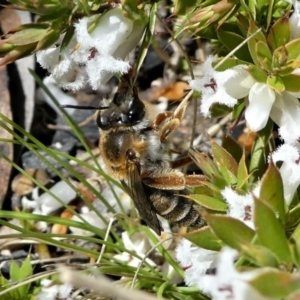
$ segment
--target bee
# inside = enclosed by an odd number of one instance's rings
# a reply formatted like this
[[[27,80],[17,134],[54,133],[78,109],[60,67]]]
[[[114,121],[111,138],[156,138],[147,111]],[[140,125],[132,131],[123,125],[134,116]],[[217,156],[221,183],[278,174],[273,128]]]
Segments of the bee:
[[[179,125],[188,104],[188,100],[182,102],[174,112],[166,112],[158,115],[153,122],[149,121],[146,106],[138,96],[138,91],[128,75],[123,75],[117,90],[110,104],[105,107],[97,107],[96,122],[100,130],[100,152],[107,169],[111,176],[120,180],[124,188],[132,199],[139,214],[146,224],[159,235],[163,229],[157,214],[177,225],[199,228],[206,224],[194,206],[194,202],[184,197],[187,193],[186,186],[199,186],[205,179],[203,175],[186,175],[174,168],[177,163],[169,161],[169,156],[167,152],[166,141],[168,137]],[[63,107],[74,107],[67,105]]]

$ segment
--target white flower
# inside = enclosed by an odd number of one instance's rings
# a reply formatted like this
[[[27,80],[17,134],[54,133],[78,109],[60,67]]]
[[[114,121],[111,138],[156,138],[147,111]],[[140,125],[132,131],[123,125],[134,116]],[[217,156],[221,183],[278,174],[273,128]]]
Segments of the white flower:
[[[185,239],[182,239],[181,243],[177,246],[176,251],[176,258],[184,270],[185,272],[185,281],[187,285],[196,285],[198,281],[200,275],[205,274],[208,269],[215,267],[215,261],[217,257],[218,252],[205,249],[198,247],[194,245],[189,241]]]
[[[281,95],[276,93],[273,89],[265,84],[259,83],[255,83],[251,88],[249,92],[249,104],[245,112],[245,118],[250,129],[255,132],[264,128],[267,122],[269,117],[280,127],[279,132],[281,138],[285,140],[285,142],[292,144],[296,143],[300,136],[299,132],[300,128],[300,125],[298,121],[300,116],[300,104],[296,97],[292,96],[291,93],[283,92]]]
[[[44,279],[46,280],[42,280],[42,286],[43,286],[42,290],[37,296],[37,300],[55,300],[59,299],[68,300],[72,300],[72,298],[70,295],[73,289],[72,285],[68,284],[59,285],[53,284],[52,280]]]
[[[263,268],[251,271],[243,272],[239,272],[235,269],[234,265],[234,261],[237,257],[237,251],[229,248],[224,248],[220,253],[218,261],[215,275],[203,275],[199,274],[197,286],[201,290],[205,293],[211,296],[213,300],[254,300],[280,299],[278,298],[272,298],[266,297],[262,295],[247,282],[265,271]]]
[[[122,238],[125,249],[135,252],[136,254],[142,258],[144,258],[147,253],[151,248],[151,245],[150,245],[148,236],[144,233],[137,233],[135,234],[130,238],[127,231],[122,233]],[[136,257],[137,256],[132,256],[132,255],[125,251],[120,254],[114,255],[114,259],[120,260],[126,262],[128,266],[138,267],[141,261],[142,260]],[[152,266],[156,266],[156,265],[151,259],[147,258],[145,260],[148,264]]]
[[[289,21],[291,32],[290,40],[296,39],[300,37],[300,3],[296,0],[285,0],[288,2],[294,5],[294,11],[292,14],[289,19]]]
[[[273,105],[275,101],[276,95],[273,89],[265,84],[259,83],[255,83],[251,88],[249,92],[249,104],[245,112],[245,118],[247,122],[249,127],[252,131],[256,132],[264,128],[267,123]]]
[[[97,215],[95,211],[88,211],[88,212],[80,214],[81,218],[77,216],[76,215],[72,216],[71,220],[79,222],[84,222],[84,221],[100,229],[105,229],[107,228],[107,224],[105,224],[103,220]],[[69,227],[70,231],[75,235],[88,236],[92,236],[95,234],[94,233],[88,230],[86,230],[82,228],[73,227]],[[101,215],[105,218],[108,219],[108,217],[105,213]]]
[[[279,126],[279,133],[282,139],[284,139],[286,143],[292,144],[297,143],[300,136],[300,124],[298,121],[300,117],[300,105],[298,99],[297,99],[300,95],[286,92],[282,92],[281,95],[277,93],[269,86],[265,84],[256,82],[253,80],[251,76],[243,67],[239,66],[239,76],[235,82],[236,94],[238,92],[247,94],[247,88],[249,95],[249,104],[245,111],[245,118],[249,127],[252,131],[256,132],[264,128],[268,121],[269,117]],[[292,73],[297,75],[297,70]],[[233,95],[231,91],[228,92]]]
[[[203,77],[201,79],[191,80],[189,84],[191,88],[202,93],[201,98],[201,104],[200,109],[203,115],[206,117],[210,116],[210,107],[215,103],[225,104],[229,107],[234,107],[237,103],[237,99],[248,95],[239,90],[238,91],[234,85],[236,78],[240,76],[239,69],[229,69],[225,71],[221,72],[216,72],[212,66],[213,59],[214,60],[213,56],[209,56],[202,66]]]
[[[283,92],[282,95],[277,95],[276,99],[271,111],[270,116],[273,121],[279,126],[279,134],[282,139],[287,143],[293,145],[298,144],[300,137],[300,105],[299,100],[295,97],[286,92]]]
[[[286,204],[288,205],[290,204],[295,193],[300,183],[300,155],[298,149],[291,145],[285,144],[280,147],[272,154],[272,158],[275,163],[279,161],[283,162],[280,168],[280,172],[283,183],[284,191],[284,196]]]
[[[75,34],[68,46],[62,52],[60,47],[40,51],[37,55],[37,60],[43,67],[48,69],[53,74],[51,74],[62,87],[68,89],[77,90],[83,87],[88,82],[93,89],[97,89],[100,85],[106,83],[115,73],[126,73],[130,68],[129,62],[123,61],[131,50],[137,45],[143,33],[145,26],[139,21],[134,21],[124,16],[120,8],[116,8],[110,10],[102,16],[100,18],[94,30],[90,33],[87,31],[91,21],[87,18],[81,19],[75,26]]]
[[[279,94],[267,84],[256,82],[246,70],[247,66],[242,64],[222,72],[218,72],[213,69],[211,65],[214,57],[210,56],[205,62],[203,66],[203,78],[190,81],[190,87],[202,93],[202,99],[200,108],[202,112],[206,117],[210,115],[210,107],[215,103],[224,104],[231,107],[237,104],[237,99],[240,99],[248,95],[249,103],[245,111],[245,118],[249,127],[252,131],[256,132],[264,128],[268,122],[269,116],[279,127],[279,133],[281,137],[287,143],[293,144],[297,143],[300,137],[300,124],[298,121],[300,117],[300,104],[296,97],[300,97],[300,93],[284,92]],[[299,75],[300,70],[296,69],[292,74]]]
[[[239,220],[243,222],[248,226],[253,229],[254,228],[253,217],[253,210],[254,200],[252,194],[240,195],[230,187],[226,187],[223,191],[221,191],[222,196],[223,196],[228,204],[229,208],[227,214],[233,218],[239,219]]]

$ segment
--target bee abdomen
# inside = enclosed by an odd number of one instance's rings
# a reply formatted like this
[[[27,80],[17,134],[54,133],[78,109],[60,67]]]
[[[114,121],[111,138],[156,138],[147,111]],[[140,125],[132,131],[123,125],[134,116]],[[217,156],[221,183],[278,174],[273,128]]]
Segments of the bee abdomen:
[[[150,199],[157,213],[174,224],[179,226],[199,228],[203,227],[206,224],[199,213],[194,206],[194,202],[186,198],[176,195],[180,191],[166,191],[156,190],[150,195]]]

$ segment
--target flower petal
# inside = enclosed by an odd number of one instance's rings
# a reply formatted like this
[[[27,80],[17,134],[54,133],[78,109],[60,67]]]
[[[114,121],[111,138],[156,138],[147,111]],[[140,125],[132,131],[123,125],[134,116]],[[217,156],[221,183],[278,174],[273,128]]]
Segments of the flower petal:
[[[282,139],[284,139],[285,143],[292,144],[297,144],[299,140],[300,136],[300,122],[299,124],[300,116],[300,105],[298,99],[292,96],[288,93],[284,93],[281,95],[277,95],[276,100],[271,111],[270,116],[275,123],[279,126],[279,133]]]
[[[273,105],[275,101],[276,96],[274,91],[268,86],[264,84],[259,83],[255,83],[250,90],[249,97],[249,104],[245,112],[245,118],[248,124],[249,128],[253,131],[258,131],[264,128],[267,122]]]
[[[232,77],[227,81],[224,84],[226,92],[233,97],[237,99],[240,99],[246,97],[249,93],[252,86],[254,85],[255,81],[252,77],[252,76],[244,69],[248,67],[244,65],[239,65],[233,68],[236,72],[233,77]]]
[[[275,163],[278,161],[282,161],[283,163],[280,168],[280,173],[283,181],[284,191],[284,195],[287,205],[289,205],[291,201],[296,190],[300,184],[300,168],[299,159],[300,157],[298,149],[294,146],[285,144],[279,148],[272,154],[272,158]]]

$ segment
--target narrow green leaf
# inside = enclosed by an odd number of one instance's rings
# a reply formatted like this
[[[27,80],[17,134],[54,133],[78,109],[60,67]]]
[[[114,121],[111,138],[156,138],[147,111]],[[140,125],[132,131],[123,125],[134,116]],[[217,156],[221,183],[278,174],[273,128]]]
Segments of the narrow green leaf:
[[[260,243],[264,246],[270,249],[278,258],[282,262],[289,262],[291,259],[291,255],[287,238],[283,227],[281,223],[277,218],[271,207],[263,201],[259,199],[255,199],[254,212],[254,222],[256,230]]]
[[[205,226],[207,227],[202,227],[201,229],[193,231],[184,235],[184,239],[185,238],[189,240],[196,245],[202,248],[210,250],[219,251],[220,251],[222,247],[222,243],[220,239],[214,234],[210,228],[211,227]]]
[[[279,171],[272,161],[269,164],[268,168],[261,180],[260,199],[269,204],[273,211],[279,218],[284,225],[285,223],[285,205],[282,179]]]
[[[152,38],[154,31],[156,22],[156,18],[157,4],[154,4],[151,9],[150,12],[149,18],[149,22],[146,27],[144,35],[142,42],[141,49],[139,52],[136,62],[136,76],[137,76],[140,69],[146,56],[152,40]]]
[[[37,51],[41,50],[42,49],[46,49],[53,45],[58,39],[60,35],[60,31],[54,30],[52,29],[48,31],[43,38],[39,40],[35,49]]]
[[[228,205],[224,202],[216,198],[205,195],[196,194],[192,194],[185,197],[191,199],[199,204],[204,207],[211,210],[215,211],[226,212],[228,208]]]
[[[248,245],[252,240],[255,234],[253,230],[237,219],[232,218],[224,215],[209,214],[205,216],[205,218],[211,228],[216,235],[218,237],[226,244],[231,247],[238,250],[242,250],[242,246]]]
[[[252,146],[251,157],[249,167],[249,172],[251,175],[251,181],[255,183],[258,179],[262,177],[266,170],[268,166],[267,161],[267,156],[269,153],[269,148],[268,144],[271,137],[272,132],[273,128],[273,123],[271,119],[270,118],[267,124],[264,129],[263,129],[256,134],[258,134],[257,138],[254,143],[253,148]]]
[[[43,28],[28,28],[21,31],[17,32],[10,36],[7,40],[7,42],[12,44],[16,46],[28,45],[29,44],[35,43],[39,41],[46,35],[48,30]]]
[[[245,154],[244,152],[241,158],[238,166],[237,179],[237,189],[243,189],[244,186],[247,186],[247,184],[249,177],[248,170],[246,164],[246,159]]]
[[[291,228],[298,224],[300,219],[300,203],[299,203],[289,211],[287,215],[286,226],[287,228]],[[300,234],[299,237],[300,239]]]

